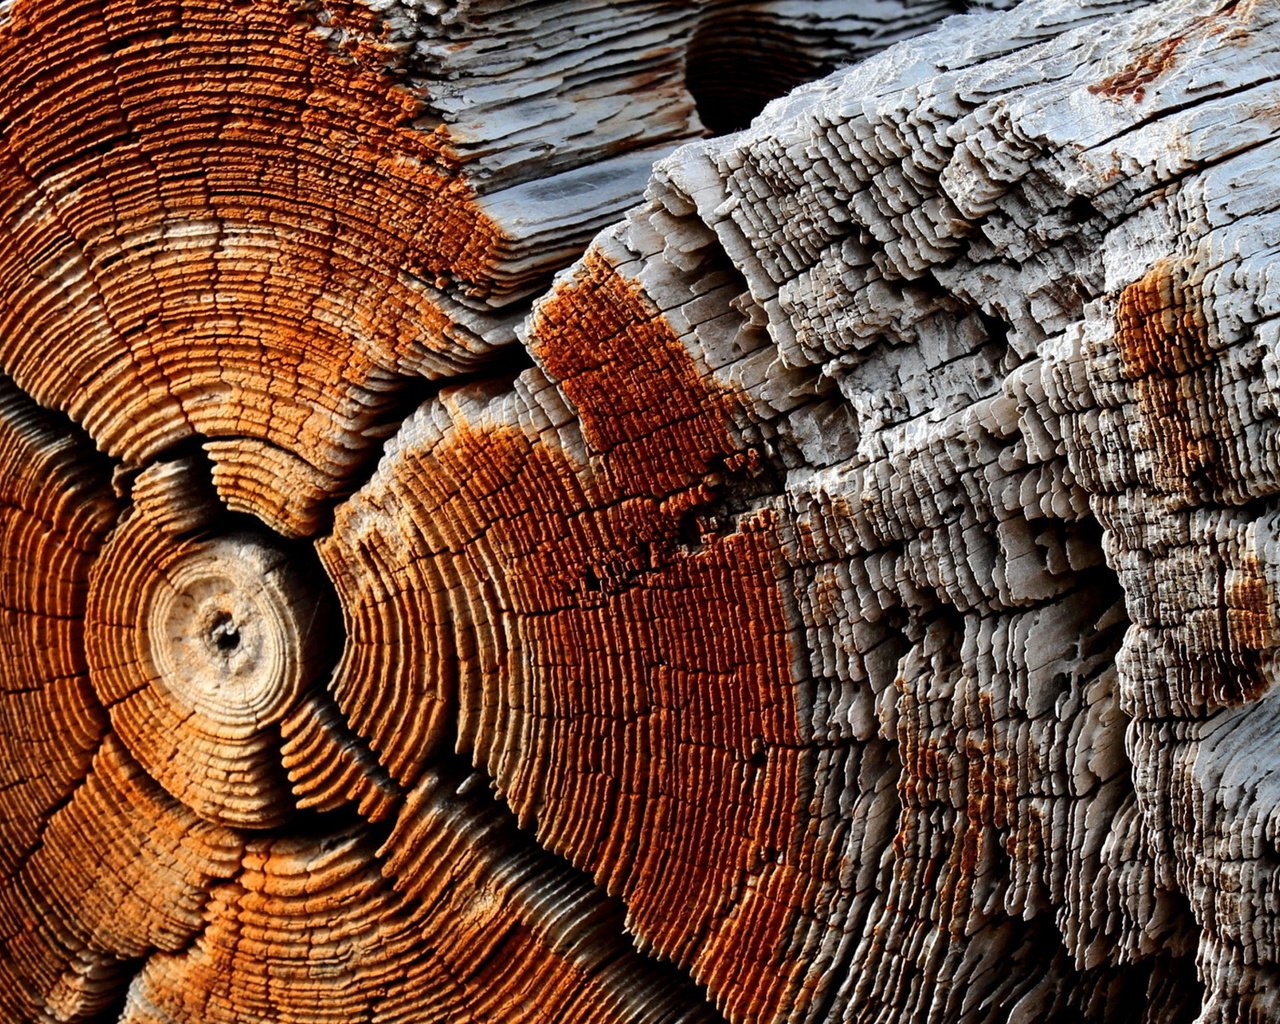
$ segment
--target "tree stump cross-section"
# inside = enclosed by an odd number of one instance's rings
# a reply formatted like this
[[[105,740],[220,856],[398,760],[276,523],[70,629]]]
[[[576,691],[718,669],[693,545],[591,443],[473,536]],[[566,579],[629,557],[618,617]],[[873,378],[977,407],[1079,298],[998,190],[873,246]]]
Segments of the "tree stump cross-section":
[[[0,1021],[154,1023],[614,1022],[1268,1022],[1280,1020],[1280,773],[1274,771],[1280,638],[1280,178],[1280,9],[1265,0],[693,0],[67,0],[0,0],[0,475]]]

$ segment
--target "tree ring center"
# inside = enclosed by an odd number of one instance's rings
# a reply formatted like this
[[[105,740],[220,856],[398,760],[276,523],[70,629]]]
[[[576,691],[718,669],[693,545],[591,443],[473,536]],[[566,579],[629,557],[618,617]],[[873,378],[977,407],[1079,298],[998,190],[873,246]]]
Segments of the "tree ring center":
[[[240,646],[240,635],[239,628],[232,617],[227,613],[220,613],[215,619],[209,630],[209,640],[217,651],[228,656]]]
[[[305,576],[292,567],[286,553],[266,539],[252,534],[237,534],[185,546],[164,573],[162,582],[152,591],[144,616],[157,683],[183,706],[226,725],[256,729],[278,720],[293,704],[314,673],[317,660],[313,646],[321,641],[322,630],[313,629],[324,596]]]

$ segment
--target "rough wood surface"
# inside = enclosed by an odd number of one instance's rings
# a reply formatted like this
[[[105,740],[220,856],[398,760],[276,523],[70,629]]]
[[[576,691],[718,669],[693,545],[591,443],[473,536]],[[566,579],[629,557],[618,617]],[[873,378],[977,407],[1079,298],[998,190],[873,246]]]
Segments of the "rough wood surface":
[[[1280,9],[1265,0],[1024,0],[936,23],[956,5],[922,0],[622,2],[367,0],[0,1],[0,408],[0,1017],[7,1021],[237,1022],[272,1021],[1270,1022],[1280,1019],[1280,786],[1275,769],[1280,568],[1280,283]]]

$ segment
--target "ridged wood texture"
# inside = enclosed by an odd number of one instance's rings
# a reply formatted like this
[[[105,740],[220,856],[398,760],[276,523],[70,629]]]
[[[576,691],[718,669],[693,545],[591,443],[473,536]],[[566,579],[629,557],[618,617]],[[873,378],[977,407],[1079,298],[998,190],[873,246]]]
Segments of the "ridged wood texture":
[[[1025,0],[935,24],[962,4],[906,0],[617,0],[0,0],[0,633],[0,1021],[279,1022],[1254,1022],[1280,1021],[1280,699],[1274,695],[1280,643],[1280,8],[1266,0]]]

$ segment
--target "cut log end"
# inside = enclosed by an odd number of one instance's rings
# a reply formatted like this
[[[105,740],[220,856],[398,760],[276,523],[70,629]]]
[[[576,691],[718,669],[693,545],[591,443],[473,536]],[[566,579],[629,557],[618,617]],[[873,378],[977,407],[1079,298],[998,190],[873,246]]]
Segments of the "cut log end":
[[[1280,335],[1275,281],[1280,13],[1263,2],[849,0],[624,4],[242,0],[0,0],[0,63],[14,78],[0,100],[0,887],[0,1019],[148,1023],[519,1022],[1231,1022],[1280,1017],[1280,939],[1274,924],[1280,790],[1272,776],[1280,644]]]

